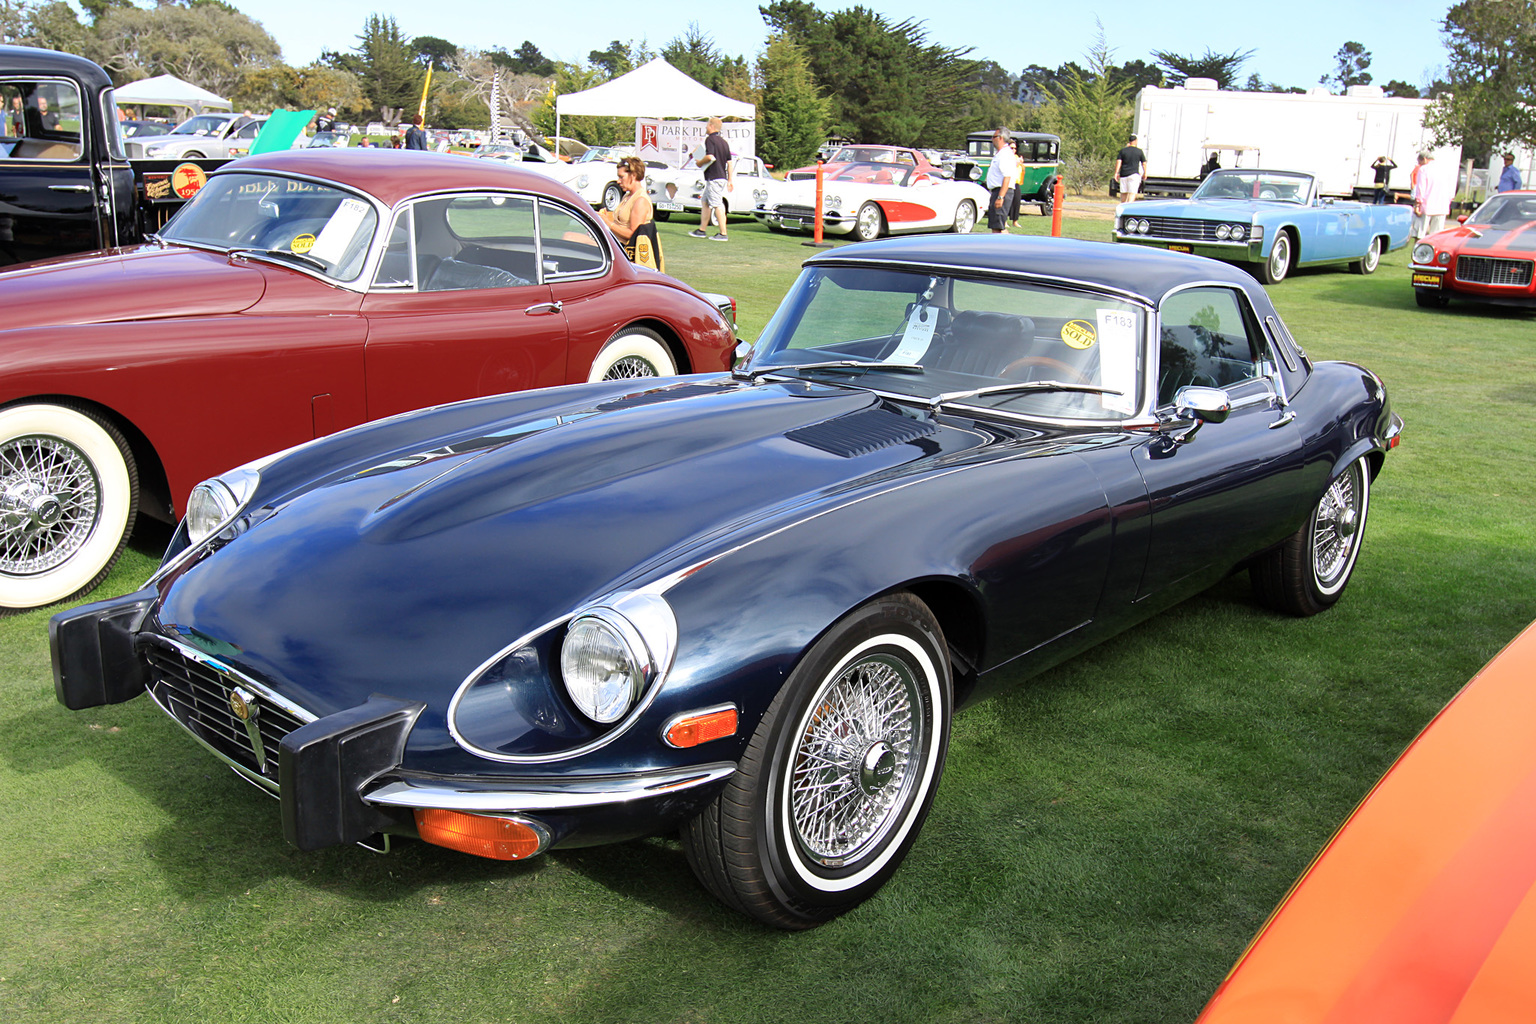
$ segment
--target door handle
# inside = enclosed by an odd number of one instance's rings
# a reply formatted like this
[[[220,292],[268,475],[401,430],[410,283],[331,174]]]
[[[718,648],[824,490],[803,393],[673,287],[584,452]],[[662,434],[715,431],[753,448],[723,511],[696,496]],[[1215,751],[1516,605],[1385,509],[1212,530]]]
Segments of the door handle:
[[[49,185],[48,188],[53,191],[83,193],[87,193],[92,191],[92,187],[88,185]]]
[[[563,302],[558,300],[551,302],[541,303],[530,306],[525,309],[525,314],[530,315],[541,315],[559,313],[563,308]]]

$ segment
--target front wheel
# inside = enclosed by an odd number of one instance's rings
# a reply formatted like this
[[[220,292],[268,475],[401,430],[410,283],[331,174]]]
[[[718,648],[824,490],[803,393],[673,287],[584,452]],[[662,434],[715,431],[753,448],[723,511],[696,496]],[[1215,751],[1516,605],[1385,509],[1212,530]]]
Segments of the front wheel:
[[[647,328],[633,327],[618,332],[600,351],[590,370],[588,382],[634,378],[670,376],[677,374],[676,365],[667,347],[659,335]]]
[[[125,438],[112,423],[72,406],[36,404],[13,406],[0,411],[0,609],[26,609],[62,601],[97,586],[116,562],[135,523],[139,493],[136,464]]]
[[[1331,607],[1344,592],[1361,548],[1369,506],[1370,470],[1364,456],[1345,469],[1327,488],[1304,527],[1254,564],[1249,572],[1257,597],[1271,608],[1297,616],[1310,616]]]
[[[656,222],[665,222],[669,220],[672,212],[667,210],[653,209],[653,217]]]
[[[975,203],[967,198],[959,203],[952,229],[954,233],[963,234],[971,233],[977,221],[977,211]]]
[[[858,212],[853,232],[857,241],[871,241],[879,238],[883,232],[884,226],[884,216],[879,206],[873,202],[866,202]]]
[[[623,199],[623,189],[615,182],[610,182],[605,186],[602,197],[603,207],[610,211],[616,210]]]
[[[842,618],[808,651],[774,699],[753,734],[735,775],[717,798],[683,830],[685,853],[700,881],[723,902],[769,924],[786,929],[807,929],[844,913],[875,894],[898,867],[917,836],[942,775],[952,713],[950,673],[941,629],[926,605],[910,594],[896,593],[875,600]]]
[[[1379,236],[1371,240],[1365,253],[1360,259],[1350,264],[1350,269],[1354,274],[1367,275],[1374,273],[1379,264],[1382,251],[1382,241]]]
[[[1275,237],[1269,257],[1260,266],[1260,280],[1267,285],[1273,285],[1283,280],[1289,272],[1291,260],[1291,236],[1283,231]]]

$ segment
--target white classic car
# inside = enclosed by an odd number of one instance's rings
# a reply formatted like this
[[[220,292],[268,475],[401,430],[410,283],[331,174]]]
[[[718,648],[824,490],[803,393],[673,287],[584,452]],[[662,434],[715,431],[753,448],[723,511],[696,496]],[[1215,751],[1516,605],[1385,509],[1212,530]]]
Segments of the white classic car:
[[[963,234],[971,232],[988,198],[987,190],[974,183],[939,179],[910,165],[880,162],[860,162],[846,165],[833,177],[824,181],[822,208],[823,230],[829,234],[851,234],[861,242],[892,234],[950,231]],[[754,206],[754,213],[758,220],[775,230],[813,231],[815,221],[815,181],[789,181]]]
[[[692,165],[677,169],[647,169],[646,186],[658,220],[666,220],[673,212],[698,214],[701,210],[704,185],[703,170]],[[756,207],[772,202],[785,183],[773,177],[768,168],[759,157],[743,155],[733,158],[735,188],[726,195],[726,213],[752,217]]]
[[[570,162],[526,162],[523,168],[546,174],[565,184],[581,195],[592,206],[611,210],[616,208],[623,199],[623,192],[617,181],[615,164],[619,159],[635,155],[634,147],[592,147]],[[662,164],[648,164],[647,176],[655,170],[664,169]]]

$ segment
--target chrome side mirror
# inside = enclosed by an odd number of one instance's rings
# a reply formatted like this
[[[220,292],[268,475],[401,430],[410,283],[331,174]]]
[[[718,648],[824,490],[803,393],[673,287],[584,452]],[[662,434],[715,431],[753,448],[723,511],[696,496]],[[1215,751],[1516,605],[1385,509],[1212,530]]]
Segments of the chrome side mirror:
[[[734,350],[733,369],[738,369],[746,364],[749,360],[752,354],[754,345],[747,341],[743,340],[738,342]]]
[[[1174,397],[1175,412],[1179,419],[1192,421],[1191,426],[1172,437],[1177,444],[1184,444],[1190,442],[1205,423],[1221,423],[1227,419],[1231,411],[1231,400],[1225,389],[1200,386],[1186,386],[1177,390]]]

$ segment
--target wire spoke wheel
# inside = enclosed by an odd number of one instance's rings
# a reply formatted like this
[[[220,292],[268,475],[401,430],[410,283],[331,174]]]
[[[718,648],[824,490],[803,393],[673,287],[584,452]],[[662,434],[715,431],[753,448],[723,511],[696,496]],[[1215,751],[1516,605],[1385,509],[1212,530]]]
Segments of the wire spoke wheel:
[[[1311,535],[1311,555],[1314,576],[1319,589],[1326,593],[1338,588],[1352,565],[1361,540],[1365,511],[1362,467],[1357,461],[1336,479],[1323,496],[1314,514]]]
[[[33,435],[8,439],[0,448],[0,573],[15,576],[46,572],[68,560],[86,543],[99,521],[100,483],[88,459],[79,448],[59,438]]]

